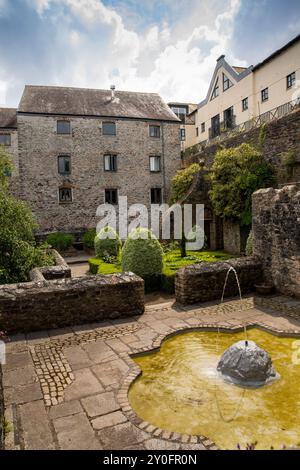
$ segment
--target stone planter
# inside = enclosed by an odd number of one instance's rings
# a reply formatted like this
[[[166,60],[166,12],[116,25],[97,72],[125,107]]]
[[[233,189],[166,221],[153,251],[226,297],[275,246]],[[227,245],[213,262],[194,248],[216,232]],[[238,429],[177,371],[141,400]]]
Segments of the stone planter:
[[[274,293],[275,289],[273,285],[269,284],[255,284],[255,288],[256,292],[260,295],[270,295]]]

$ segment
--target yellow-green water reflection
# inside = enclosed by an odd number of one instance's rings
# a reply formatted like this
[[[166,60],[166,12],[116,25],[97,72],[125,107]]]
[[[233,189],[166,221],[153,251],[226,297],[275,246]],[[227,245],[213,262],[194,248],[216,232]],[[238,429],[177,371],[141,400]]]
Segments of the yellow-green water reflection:
[[[294,338],[280,338],[256,329],[249,329],[248,339],[253,340],[271,355],[275,368],[280,375],[280,379],[259,389],[243,389],[224,382],[216,372],[217,363],[224,350],[236,341],[244,338],[244,333],[233,334],[201,331],[184,333],[173,337],[164,342],[159,352],[135,358],[143,373],[134,383],[129,392],[129,399],[133,408],[140,417],[158,427],[171,431],[187,434],[207,436],[223,449],[235,449],[238,442],[243,447],[249,442],[258,441],[257,448],[267,449],[272,446],[277,449],[284,445],[297,445],[300,441],[300,366],[292,362]]]

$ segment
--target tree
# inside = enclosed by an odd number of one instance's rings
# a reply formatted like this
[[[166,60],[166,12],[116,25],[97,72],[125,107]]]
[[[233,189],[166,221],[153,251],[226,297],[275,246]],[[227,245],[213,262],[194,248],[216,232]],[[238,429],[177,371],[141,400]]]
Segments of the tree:
[[[44,247],[36,247],[34,237],[34,230],[38,227],[30,209],[24,202],[18,200],[9,194],[8,188],[9,184],[9,179],[13,166],[5,151],[1,149],[0,158],[0,260],[0,283],[8,283],[24,281],[28,280],[28,274],[32,267],[52,264],[52,257],[46,253]]]
[[[187,203],[196,186],[198,180],[198,176],[200,172],[203,168],[203,166],[197,163],[193,163],[185,169],[177,171],[176,175],[172,178],[171,197],[171,204],[178,204],[182,205],[186,202]],[[182,210],[182,227],[181,250],[181,257],[186,257],[186,242],[184,234],[184,214]]]
[[[266,162],[261,152],[249,144],[243,143],[238,147],[219,150],[216,154],[210,177],[211,184],[210,197],[215,213],[219,216],[223,218],[238,222],[242,225],[250,225],[252,218],[252,210],[251,203],[252,195],[257,189],[272,186],[275,182],[275,172],[273,167],[270,163]]]

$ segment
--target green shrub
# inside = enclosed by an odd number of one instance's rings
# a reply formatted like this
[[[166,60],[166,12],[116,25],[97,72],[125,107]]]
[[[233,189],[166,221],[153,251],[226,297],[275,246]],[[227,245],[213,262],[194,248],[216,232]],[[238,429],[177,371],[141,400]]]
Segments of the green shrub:
[[[94,245],[96,234],[96,230],[94,229],[90,229],[86,231],[83,236],[83,240],[84,248],[92,250],[94,249]]]
[[[124,245],[122,253],[122,267],[123,271],[130,271],[143,278],[145,282],[145,287],[146,291],[154,290],[160,287],[161,277],[163,265],[163,250],[158,240],[151,231],[143,228],[139,228],[132,231],[129,235]]]
[[[91,258],[88,260],[89,266],[89,270],[91,274],[97,274],[98,270],[98,269],[100,265],[103,261],[101,259],[97,258]]]
[[[103,259],[107,259],[111,258],[116,259],[118,258],[120,253],[121,243],[120,239],[118,235],[114,229],[108,226],[102,229],[96,236],[95,241],[95,252],[97,257]]]
[[[167,267],[164,267],[163,272],[161,278],[161,287],[163,291],[169,294],[174,294],[175,292],[175,280],[177,269],[174,270]]]
[[[56,232],[58,233],[53,233],[48,235],[46,239],[46,242],[54,248],[58,250],[59,251],[65,251],[69,249],[72,245],[74,243],[75,239],[73,235],[61,232]]]
[[[247,256],[251,256],[253,253],[253,237],[252,230],[251,230],[248,236],[248,238],[246,244],[246,254]]]
[[[99,265],[98,269],[97,274],[101,275],[105,275],[118,273],[122,271],[121,266],[121,264],[117,262],[115,263],[107,263],[103,262]]]

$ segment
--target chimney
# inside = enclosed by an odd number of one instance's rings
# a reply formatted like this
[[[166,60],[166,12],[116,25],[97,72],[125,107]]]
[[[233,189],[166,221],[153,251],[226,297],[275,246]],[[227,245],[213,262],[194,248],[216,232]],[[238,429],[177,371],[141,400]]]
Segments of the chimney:
[[[113,101],[115,97],[115,89],[116,89],[115,85],[111,85],[110,89],[111,91],[111,101]]]

